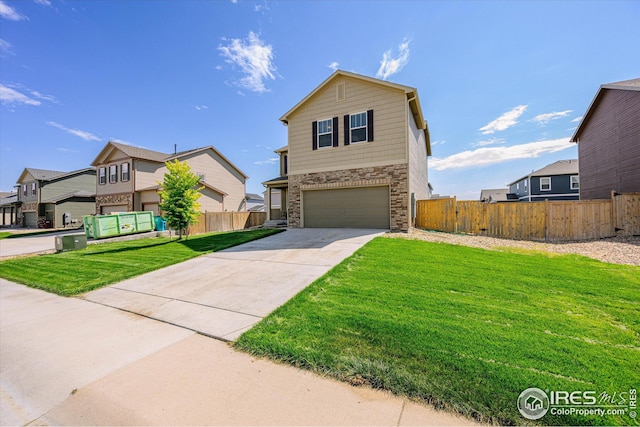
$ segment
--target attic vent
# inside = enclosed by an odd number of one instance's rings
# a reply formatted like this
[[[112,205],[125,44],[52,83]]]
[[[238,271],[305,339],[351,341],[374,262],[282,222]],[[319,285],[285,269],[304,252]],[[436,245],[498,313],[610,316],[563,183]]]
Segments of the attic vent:
[[[344,101],[345,99],[345,83],[338,83],[336,87],[336,100],[339,101]]]

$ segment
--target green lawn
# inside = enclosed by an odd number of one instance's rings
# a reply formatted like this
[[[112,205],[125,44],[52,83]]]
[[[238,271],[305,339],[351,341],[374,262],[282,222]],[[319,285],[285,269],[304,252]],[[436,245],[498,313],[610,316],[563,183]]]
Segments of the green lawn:
[[[544,390],[589,391],[625,394],[640,385],[640,267],[607,264],[575,255],[557,256],[491,251],[467,247],[390,238],[376,238],[242,336],[235,346],[253,354],[266,356],[356,384],[365,384],[420,400],[488,422],[503,424],[536,424],[520,416],[516,404],[519,394],[527,388],[536,387]],[[637,424],[628,416],[564,416],[547,414],[537,422],[546,425]]]
[[[79,294],[132,277],[193,258],[206,253],[214,252],[274,234],[283,230],[259,229],[257,230],[206,234],[193,236],[186,240],[175,240],[171,241],[167,238],[154,238],[90,245],[87,249],[48,255],[12,259],[0,262],[0,277],[19,283],[65,296]]]

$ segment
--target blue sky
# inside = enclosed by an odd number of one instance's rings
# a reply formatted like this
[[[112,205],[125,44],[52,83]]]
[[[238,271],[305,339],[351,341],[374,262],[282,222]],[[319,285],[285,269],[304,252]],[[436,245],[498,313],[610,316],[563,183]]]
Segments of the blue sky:
[[[263,192],[262,182],[279,174],[274,150],[286,144],[287,128],[277,119],[338,68],[418,88],[425,118],[429,122],[434,156],[429,159],[429,177],[436,193],[477,200],[482,188],[500,188],[533,170],[561,159],[577,158],[577,147],[567,142],[601,84],[640,77],[640,1],[371,1],[188,1],[144,1],[0,0],[0,190],[11,190],[24,167],[70,171],[88,166],[109,139],[164,152],[214,145],[249,176],[247,192]]]

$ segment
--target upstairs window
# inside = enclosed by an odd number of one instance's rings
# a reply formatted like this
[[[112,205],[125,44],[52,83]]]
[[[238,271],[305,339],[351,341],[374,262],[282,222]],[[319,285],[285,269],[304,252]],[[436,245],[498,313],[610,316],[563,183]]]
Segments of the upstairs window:
[[[31,186],[31,192],[33,196],[35,196],[37,192],[36,185],[36,183],[32,183]]]
[[[98,173],[99,181],[98,181],[100,185],[102,185],[106,184],[106,169],[105,167],[101,167],[100,169],[99,167]]]
[[[355,143],[365,141],[367,141],[367,112],[360,112],[362,113],[352,114],[348,117],[350,118],[349,123],[350,121],[349,129],[350,143]]]
[[[317,122],[318,130],[317,143],[318,148],[322,148],[329,147],[333,146],[333,119],[328,119]]]
[[[540,191],[550,191],[551,189],[551,178],[549,177],[541,177],[540,180]]]
[[[113,165],[109,166],[109,182],[112,183],[116,183],[118,179],[117,172],[117,165]]]
[[[287,175],[288,173],[288,155],[285,154],[283,157],[283,175]]]
[[[27,186],[28,185],[24,184],[22,186],[22,193],[25,198],[27,195]]]
[[[121,166],[121,181],[125,182],[130,180],[130,174],[129,163],[122,163]]]
[[[571,187],[569,187],[573,190],[578,190],[579,188],[579,177],[578,175],[574,175],[570,177],[571,179]]]

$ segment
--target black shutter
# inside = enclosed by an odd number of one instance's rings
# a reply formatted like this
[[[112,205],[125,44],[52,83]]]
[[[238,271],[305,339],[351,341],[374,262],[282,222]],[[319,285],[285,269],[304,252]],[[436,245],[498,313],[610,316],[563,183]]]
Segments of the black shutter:
[[[350,117],[348,114],[344,116],[344,144],[345,146],[350,145]]]
[[[312,148],[313,150],[317,150],[317,121],[313,121],[315,122],[312,122]]]
[[[333,120],[333,147],[338,147],[339,143],[338,138],[338,117],[334,117]]]
[[[369,142],[374,140],[374,121],[373,110],[368,110],[367,113],[367,141],[370,141]]]

